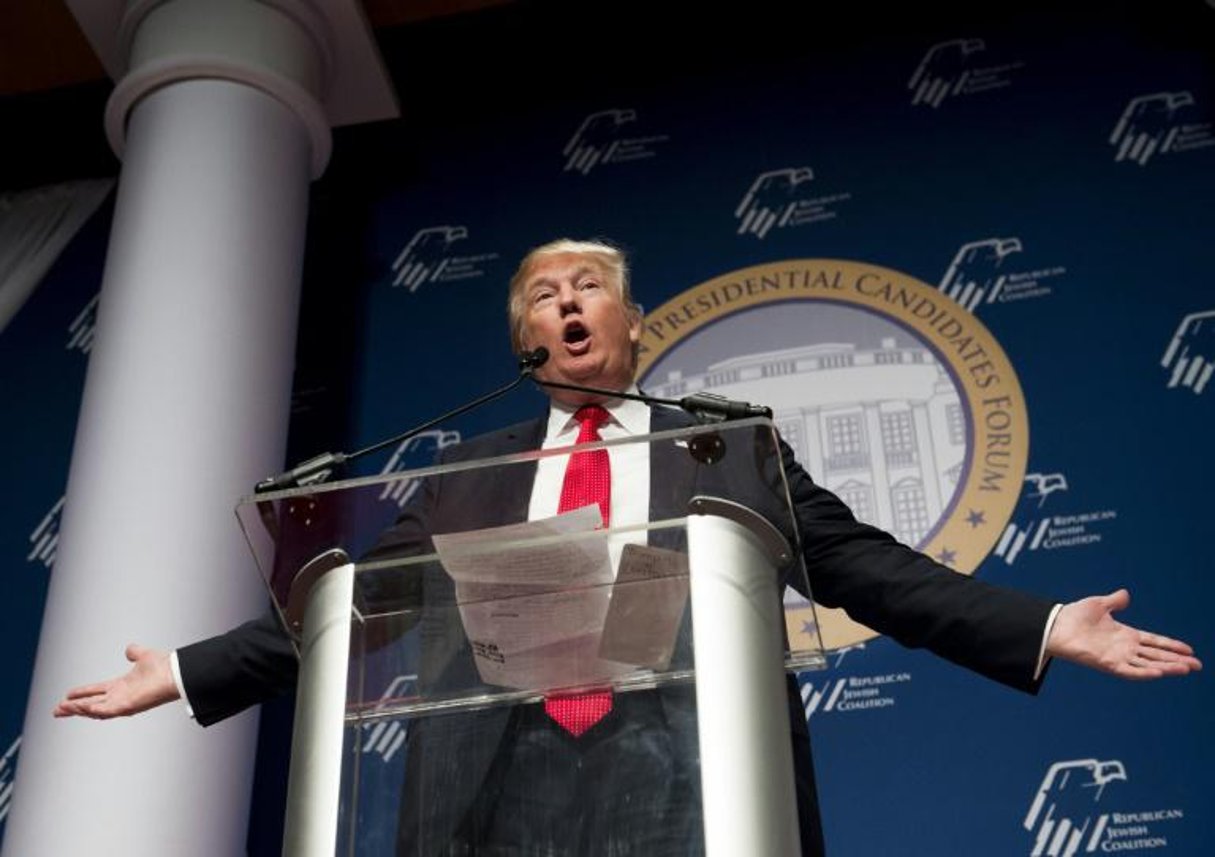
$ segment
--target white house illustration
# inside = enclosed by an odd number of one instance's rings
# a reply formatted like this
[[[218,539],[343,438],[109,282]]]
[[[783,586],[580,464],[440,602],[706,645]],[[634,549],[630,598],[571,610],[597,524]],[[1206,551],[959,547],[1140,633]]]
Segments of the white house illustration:
[[[890,532],[906,544],[919,545],[944,513],[957,486],[967,454],[967,417],[953,382],[933,352],[921,346],[899,347],[893,338],[883,338],[879,348],[862,349],[851,343],[824,343],[733,357],[710,365],[701,375],[670,371],[665,379],[647,378],[646,393],[669,399],[704,391],[771,407],[779,430],[816,482],[837,494],[860,519]]]

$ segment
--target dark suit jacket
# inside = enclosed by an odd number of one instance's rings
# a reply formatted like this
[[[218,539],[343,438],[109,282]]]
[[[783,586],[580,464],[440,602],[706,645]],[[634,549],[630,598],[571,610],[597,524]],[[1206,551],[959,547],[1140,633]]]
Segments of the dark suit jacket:
[[[684,516],[689,498],[698,493],[733,498],[783,523],[789,541],[800,549],[816,602],[845,609],[853,618],[910,647],[926,647],[943,657],[1010,686],[1035,693],[1040,682],[1033,675],[1051,602],[961,575],[902,545],[881,530],[859,523],[836,496],[814,484],[784,443],[779,446],[795,520],[783,515],[778,473],[768,480],[753,480],[756,450],[730,448],[720,463],[700,466],[682,447],[656,443],[651,450],[651,518]],[[405,798],[412,818],[400,853],[428,853],[449,836],[475,798],[492,761],[509,712],[499,707],[465,715],[426,718],[411,729]],[[178,651],[182,675],[196,717],[204,726],[292,686],[296,665],[294,654],[271,616]],[[535,466],[517,465],[518,477],[487,481],[457,474],[426,481],[420,496],[384,535],[372,554],[418,551],[430,534],[494,526],[526,519]],[[789,703],[804,853],[822,852],[807,728],[795,682],[790,679]],[[474,460],[537,449],[543,441],[545,421],[540,418],[473,439],[444,450],[444,463]],[[462,638],[429,636],[420,681],[435,687],[475,684],[475,667]],[[694,693],[688,685],[657,689],[671,730],[695,737]],[[684,413],[658,408],[652,412],[652,432],[691,424]],[[442,601],[450,581],[438,573],[425,581],[427,601]],[[408,783],[425,783],[434,796],[408,794]]]

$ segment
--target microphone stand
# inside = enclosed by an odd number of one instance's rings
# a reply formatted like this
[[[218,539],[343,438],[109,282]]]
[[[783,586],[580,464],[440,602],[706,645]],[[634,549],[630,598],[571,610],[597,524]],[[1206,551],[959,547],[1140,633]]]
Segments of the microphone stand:
[[[659,404],[680,408],[693,415],[701,424],[710,424],[735,419],[754,417],[772,418],[773,412],[769,407],[728,399],[720,395],[702,392],[690,395],[677,400],[632,393],[544,380],[533,376],[532,380],[539,386],[555,388],[640,401],[647,404]]]
[[[773,413],[770,408],[739,401],[730,400],[716,394],[698,393],[676,400],[631,393],[544,380],[534,376],[532,380],[539,386],[583,392],[615,398],[622,398],[640,401],[649,405],[658,404],[680,408],[689,413],[702,425],[711,425],[734,419],[742,419],[750,417],[765,417],[771,419]],[[689,438],[687,448],[690,455],[703,464],[713,464],[721,460],[726,455],[726,444],[718,431],[711,431]],[[540,348],[544,352],[547,359],[547,350]]]
[[[260,481],[255,487],[255,494],[324,482],[331,474],[334,468],[394,444],[398,444],[435,426],[500,397],[511,391],[533,375],[535,370],[549,358],[547,350],[539,349],[534,352],[524,352],[519,359],[520,374],[514,380],[459,407],[397,435],[350,453],[324,453],[307,460],[290,470]]]
[[[332,473],[334,468],[394,444],[398,444],[443,422],[454,418],[506,394],[530,378],[539,386],[589,393],[608,397],[633,399],[650,405],[657,404],[679,408],[691,414],[703,425],[751,417],[772,417],[772,410],[767,407],[729,399],[715,394],[700,392],[677,400],[544,380],[537,377],[534,372],[548,360],[550,352],[543,347],[521,353],[519,357],[520,375],[510,382],[459,407],[399,434],[351,453],[327,452],[307,460],[290,470],[262,480],[255,486],[254,494],[324,482]]]

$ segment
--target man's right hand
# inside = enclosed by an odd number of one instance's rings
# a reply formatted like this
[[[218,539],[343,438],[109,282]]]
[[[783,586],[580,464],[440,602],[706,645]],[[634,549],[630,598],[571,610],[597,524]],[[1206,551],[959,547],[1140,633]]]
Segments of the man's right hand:
[[[137,714],[181,697],[173,677],[169,653],[132,644],[125,649],[125,657],[134,665],[126,674],[103,682],[70,689],[65,698],[57,704],[53,712],[55,717],[81,716],[96,719],[106,719]]]

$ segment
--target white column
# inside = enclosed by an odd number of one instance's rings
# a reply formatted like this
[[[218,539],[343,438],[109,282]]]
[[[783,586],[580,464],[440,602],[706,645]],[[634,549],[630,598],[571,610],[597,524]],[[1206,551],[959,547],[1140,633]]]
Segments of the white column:
[[[878,404],[874,402],[866,402],[862,404],[863,410],[867,452],[870,460],[870,474],[873,487],[876,520],[879,526],[888,529],[893,529],[895,524],[895,515],[891,497],[891,485],[887,466]]]
[[[105,854],[217,857],[243,854],[256,735],[252,712],[205,731],[191,721],[180,703],[122,721],[53,720],[49,711],[68,687],[125,672],[122,650],[131,640],[164,649],[224,630],[264,609],[265,596],[232,510],[238,498],[283,464],[310,177],[324,167],[330,136],[314,94],[324,78],[324,61],[305,19],[248,0],[181,0],[156,4],[135,1],[122,22],[132,66],[112,98],[106,125],[124,160],[92,351],[71,466],[58,553],[51,580],[3,853],[12,857]]]
[[[934,449],[931,419],[926,402],[920,401],[912,403],[911,410],[916,441],[916,448],[924,489],[929,522],[936,522],[944,511],[944,501],[940,483],[941,475],[939,471]]]

